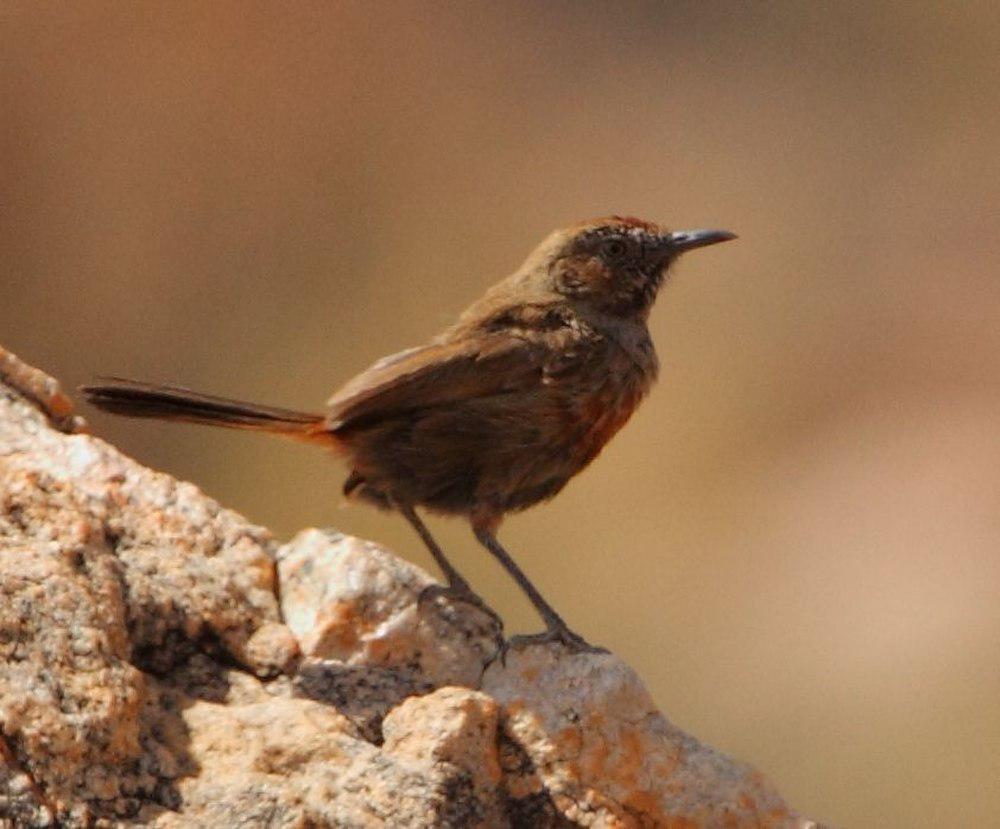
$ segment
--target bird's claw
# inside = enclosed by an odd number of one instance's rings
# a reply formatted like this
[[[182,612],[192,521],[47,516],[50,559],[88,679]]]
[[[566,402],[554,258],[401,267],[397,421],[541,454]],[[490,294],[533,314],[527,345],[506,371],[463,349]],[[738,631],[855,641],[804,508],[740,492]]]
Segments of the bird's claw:
[[[418,609],[422,610],[427,603],[432,603],[439,597],[471,605],[490,617],[496,625],[499,631],[503,631],[503,621],[499,614],[495,611],[477,594],[466,584],[454,584],[450,585],[432,584],[425,587],[420,593],[417,600]]]
[[[517,635],[505,640],[497,656],[503,666],[506,666],[506,659],[508,652],[512,649],[519,649],[526,646],[556,643],[560,644],[570,653],[609,653],[608,649],[593,645],[565,626],[556,626],[537,634]]]

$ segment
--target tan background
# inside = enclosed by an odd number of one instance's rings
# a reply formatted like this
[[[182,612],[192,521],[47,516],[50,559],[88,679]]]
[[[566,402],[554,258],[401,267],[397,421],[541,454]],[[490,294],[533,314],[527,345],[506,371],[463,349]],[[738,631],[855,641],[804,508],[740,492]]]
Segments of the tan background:
[[[97,3],[0,5],[0,343],[76,385],[101,372],[183,383],[210,391],[311,409],[371,359],[429,337],[490,282],[506,274],[551,227],[617,210],[681,226],[715,225],[739,231],[741,241],[689,256],[651,318],[665,370],[659,388],[602,457],[555,502],[509,521],[504,538],[569,621],[637,666],[672,719],[723,749],[757,764],[808,814],[843,825],[889,827],[995,825],[1000,811],[1000,441],[1000,59],[1000,12],[996,3],[897,3],[421,4]],[[401,520],[360,508],[337,511],[342,470],[314,450],[255,437],[92,416],[94,428],[142,460],[187,478],[285,536],[305,524],[331,525],[384,541],[422,565],[430,562]],[[525,604],[457,522],[434,522],[462,566],[519,631],[538,627]]]

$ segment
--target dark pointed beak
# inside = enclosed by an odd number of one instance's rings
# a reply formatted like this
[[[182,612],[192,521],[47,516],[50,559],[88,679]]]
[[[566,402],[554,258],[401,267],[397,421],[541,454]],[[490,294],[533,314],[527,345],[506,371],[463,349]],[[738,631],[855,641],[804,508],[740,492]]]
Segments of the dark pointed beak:
[[[737,238],[736,234],[725,230],[703,229],[676,231],[667,234],[663,237],[665,244],[674,255],[693,249],[735,239]]]

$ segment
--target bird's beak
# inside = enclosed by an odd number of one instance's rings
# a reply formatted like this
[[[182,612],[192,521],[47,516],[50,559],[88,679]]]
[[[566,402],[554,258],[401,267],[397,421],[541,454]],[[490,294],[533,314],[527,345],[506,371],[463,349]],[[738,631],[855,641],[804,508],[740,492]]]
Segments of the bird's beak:
[[[676,231],[666,234],[662,237],[666,247],[675,255],[682,253],[689,250],[719,243],[737,238],[736,234],[725,230],[703,229]]]

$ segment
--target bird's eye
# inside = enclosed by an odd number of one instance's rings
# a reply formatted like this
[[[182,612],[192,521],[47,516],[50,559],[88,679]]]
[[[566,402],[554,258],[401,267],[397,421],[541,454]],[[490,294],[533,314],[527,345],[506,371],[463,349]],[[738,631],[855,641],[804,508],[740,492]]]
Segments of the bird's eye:
[[[625,242],[620,239],[611,239],[606,241],[602,245],[602,252],[608,259],[618,259],[625,255],[627,248]]]

